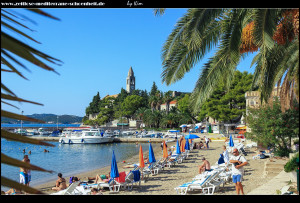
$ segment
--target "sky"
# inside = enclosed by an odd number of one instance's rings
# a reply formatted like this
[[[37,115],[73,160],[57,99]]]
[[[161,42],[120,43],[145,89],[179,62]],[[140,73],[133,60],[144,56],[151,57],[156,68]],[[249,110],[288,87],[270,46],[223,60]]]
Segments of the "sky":
[[[126,89],[126,78],[130,67],[132,67],[135,75],[137,89],[150,91],[154,81],[160,90],[164,92],[168,90],[186,92],[192,92],[204,64],[214,54],[213,50],[189,72],[185,74],[183,79],[171,85],[162,84],[161,76],[162,68],[161,51],[164,44],[179,18],[184,15],[187,9],[174,8],[166,9],[164,16],[155,16],[152,9],[144,8],[48,8],[44,11],[60,19],[59,21],[44,17],[22,9],[13,9],[33,20],[37,23],[35,24],[27,20],[21,21],[35,31],[34,32],[22,30],[42,44],[37,44],[19,35],[15,35],[18,39],[63,62],[61,66],[49,63],[45,63],[55,69],[59,74],[47,71],[28,63],[23,62],[31,72],[21,68],[17,69],[30,80],[25,80],[15,74],[9,73],[1,73],[1,81],[19,97],[28,100],[44,104],[42,106],[25,103],[11,103],[19,107],[19,110],[2,103],[2,109],[20,114],[22,110],[26,116],[36,113],[51,113],[59,115],[69,115],[84,116],[86,108],[99,91],[101,99],[107,95],[118,94],[122,88]],[[254,54],[249,54],[249,56],[242,60],[236,70],[254,73],[254,67],[249,68]]]

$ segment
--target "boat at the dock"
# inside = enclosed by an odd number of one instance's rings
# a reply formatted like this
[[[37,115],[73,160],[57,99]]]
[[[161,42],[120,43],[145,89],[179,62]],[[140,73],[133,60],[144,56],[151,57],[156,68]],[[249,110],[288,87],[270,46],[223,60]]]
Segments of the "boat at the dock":
[[[59,141],[60,143],[65,144],[93,144],[108,143],[112,142],[114,138],[110,135],[106,133],[104,133],[99,129],[90,129],[86,130],[74,130],[65,134],[65,136],[60,138]]]

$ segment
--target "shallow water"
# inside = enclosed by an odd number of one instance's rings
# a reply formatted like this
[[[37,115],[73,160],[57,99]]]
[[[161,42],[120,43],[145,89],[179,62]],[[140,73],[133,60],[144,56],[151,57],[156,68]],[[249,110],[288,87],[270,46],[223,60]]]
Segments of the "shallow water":
[[[31,186],[37,185],[48,182],[50,180],[56,180],[58,172],[62,173],[64,177],[68,178],[70,175],[86,171],[88,171],[107,166],[111,164],[112,154],[113,150],[114,150],[117,162],[124,160],[139,153],[139,148],[135,144],[127,143],[92,144],[84,145],[86,144],[62,144],[58,142],[49,142],[56,147],[49,147],[24,143],[8,141],[4,139],[1,139],[1,152],[11,157],[21,160],[24,158],[23,149],[25,149],[27,155],[29,150],[31,150],[29,157],[31,164],[36,165],[45,169],[54,171],[54,173],[41,172],[37,171],[32,171]],[[19,182],[19,168],[10,166],[5,164],[1,164],[1,175],[13,180]],[[147,152],[149,148],[149,143],[142,143],[143,152]],[[2,186],[0,189],[5,191],[8,189]],[[43,152],[45,148],[50,152]]]

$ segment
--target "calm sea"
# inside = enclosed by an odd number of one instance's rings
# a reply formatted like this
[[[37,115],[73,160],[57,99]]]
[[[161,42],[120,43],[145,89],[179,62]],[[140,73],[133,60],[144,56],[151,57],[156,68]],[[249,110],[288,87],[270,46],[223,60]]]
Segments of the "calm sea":
[[[31,186],[42,184],[53,180],[53,184],[57,178],[57,173],[60,172],[68,179],[68,177],[77,173],[88,171],[111,165],[112,151],[114,150],[117,161],[122,161],[132,156],[139,154],[139,148],[135,144],[127,143],[92,144],[88,145],[80,144],[76,145],[62,144],[58,142],[49,142],[56,147],[49,147],[24,143],[8,141],[4,139],[1,139],[1,152],[16,159],[22,160],[24,155],[22,150],[25,149],[27,155],[29,150],[31,150],[31,154],[29,158],[32,164],[36,165],[45,169],[55,171],[53,174],[45,172],[32,171],[32,177]],[[1,175],[13,180],[19,182],[19,168],[10,166],[5,164],[1,164]],[[142,143],[143,152],[148,152],[149,147],[149,143]],[[1,190],[6,191],[8,188],[1,186]],[[44,153],[44,149],[49,150],[49,153]],[[156,144],[152,144],[153,148]]]

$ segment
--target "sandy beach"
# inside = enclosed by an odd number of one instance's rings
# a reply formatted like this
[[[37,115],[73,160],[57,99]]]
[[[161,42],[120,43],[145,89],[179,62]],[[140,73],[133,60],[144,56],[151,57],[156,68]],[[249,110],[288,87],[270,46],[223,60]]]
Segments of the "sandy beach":
[[[134,187],[132,191],[126,190],[121,190],[116,194],[111,194],[108,190],[102,193],[105,195],[177,195],[176,191],[174,188],[184,183],[192,181],[192,178],[198,174],[198,166],[202,164],[201,158],[204,157],[213,165],[216,163],[222,152],[222,147],[224,144],[224,140],[213,140],[210,144],[210,149],[200,149],[202,150],[195,149],[191,151],[189,157],[180,164],[176,164],[173,168],[165,167],[164,171],[160,172],[158,175],[150,176],[149,180],[141,183],[141,187]],[[245,151],[249,154],[245,157],[249,164],[245,168],[245,175],[242,183],[244,187],[244,193],[246,194],[270,180],[277,174],[273,173],[269,175],[264,175],[264,170],[265,162],[270,159],[265,159],[255,160],[251,157],[256,154],[255,148],[250,148]],[[96,170],[74,175],[82,180],[87,180],[87,177],[94,177],[98,174],[108,174],[110,170],[110,166]],[[214,193],[214,195],[236,195],[234,183],[229,182],[220,190]],[[135,156],[130,158],[123,163],[123,161],[117,163],[119,172],[131,170],[128,168],[123,168],[125,165],[138,162],[138,154]],[[55,192],[50,189],[55,185],[55,181],[34,187],[47,194]],[[157,160],[162,157],[162,152],[160,146],[153,149]],[[168,144],[168,148],[175,145],[175,141]],[[144,158],[148,156],[148,152],[144,153]],[[188,194],[195,195],[200,193],[188,193]],[[67,181],[70,177],[65,177]]]

